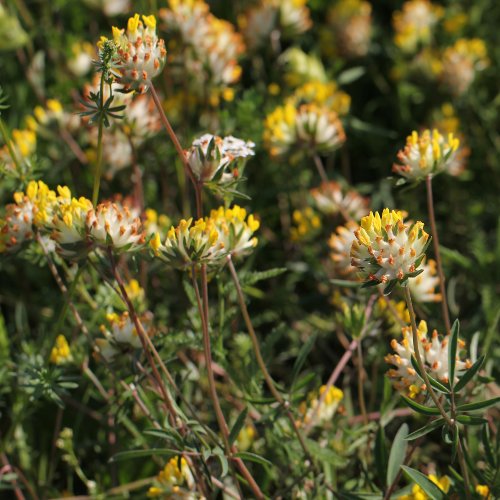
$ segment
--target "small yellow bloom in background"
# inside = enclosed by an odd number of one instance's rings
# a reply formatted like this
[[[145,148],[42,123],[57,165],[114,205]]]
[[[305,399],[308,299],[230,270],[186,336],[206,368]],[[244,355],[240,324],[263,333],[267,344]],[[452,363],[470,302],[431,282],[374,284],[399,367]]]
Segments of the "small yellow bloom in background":
[[[308,396],[308,403],[304,402],[299,406],[299,411],[303,416],[301,424],[319,426],[332,420],[344,395],[343,391],[335,386],[330,386],[327,391],[327,385],[322,385],[319,389],[319,391],[312,391]]]
[[[54,364],[59,365],[65,364],[71,362],[73,358],[71,352],[69,345],[66,339],[63,335],[58,335],[54,346],[51,351],[50,358],[50,362]]]
[[[305,241],[316,235],[321,228],[322,224],[320,218],[314,210],[310,206],[300,210],[293,210],[292,218],[294,225],[290,230],[290,234],[291,240],[296,242]]]
[[[415,484],[412,488],[412,494],[408,495],[399,496],[397,500],[429,500],[430,498],[419,485]],[[428,474],[428,479],[434,483],[443,493],[448,493],[451,483],[449,477],[446,475],[440,478],[432,474]]]
[[[239,451],[246,451],[251,448],[256,436],[255,428],[251,425],[245,425],[240,431],[236,440],[236,444]]]
[[[161,470],[156,478],[156,484],[148,489],[148,497],[153,498],[158,497],[173,498],[172,494],[181,494],[195,489],[195,481],[186,459],[183,457],[172,457],[167,463],[163,469]],[[176,498],[182,498],[180,497],[175,496]]]
[[[476,491],[482,498],[486,498],[488,500],[492,499],[489,488],[487,485],[477,485],[476,487]]]

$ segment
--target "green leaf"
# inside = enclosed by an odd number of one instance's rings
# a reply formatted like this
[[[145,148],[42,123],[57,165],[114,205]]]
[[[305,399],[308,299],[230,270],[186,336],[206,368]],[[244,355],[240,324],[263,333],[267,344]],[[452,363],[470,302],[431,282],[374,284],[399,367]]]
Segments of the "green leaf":
[[[457,407],[457,411],[461,412],[478,410],[479,409],[486,408],[494,405],[500,402],[500,397],[496,397],[488,400],[476,402],[477,403],[471,403],[463,405]]]
[[[240,278],[242,286],[252,285],[260,281],[272,278],[281,275],[289,270],[286,268],[283,267],[279,268],[275,268],[264,271],[243,274]]]
[[[212,452],[213,456],[217,457],[219,460],[222,468],[221,477],[225,477],[227,475],[229,468],[227,457],[226,457],[224,452],[221,447],[217,447],[212,450]]]
[[[360,66],[350,68],[346,70],[339,74],[336,80],[339,85],[347,85],[357,80],[363,76],[366,72],[366,68]]]
[[[460,327],[459,321],[460,320],[456,319],[451,329],[451,335],[448,347],[448,357],[449,375],[449,379],[450,387],[453,389],[455,375],[456,361],[459,335]]]
[[[389,487],[394,481],[404,461],[408,444],[406,440],[407,439],[409,428],[405,422],[399,429],[395,436],[390,452],[389,456],[386,479],[386,485]]]
[[[240,459],[245,460],[257,463],[267,467],[273,467],[273,463],[263,457],[254,453],[248,452],[239,452],[234,455],[236,457],[242,458]]]
[[[298,376],[307,358],[315,343],[317,336],[313,335],[309,337],[300,350],[300,351],[294,364],[292,374],[292,387],[293,387]]]
[[[472,379],[481,368],[485,359],[485,356],[481,356],[462,376],[454,387],[454,392],[458,392],[465,387],[468,382]]]
[[[248,412],[248,408],[245,407],[238,416],[236,421],[231,430],[229,436],[229,443],[232,445],[237,438],[245,422]]]
[[[357,288],[361,287],[363,283],[358,281],[345,280],[339,279],[330,279],[330,283],[334,285],[346,288]]]
[[[183,441],[182,437],[178,432],[173,429],[168,430],[162,429],[144,429],[143,434],[150,436],[155,437],[169,441],[175,442],[180,446],[182,445]]]
[[[383,478],[387,476],[388,455],[385,432],[384,431],[384,427],[380,425],[376,435],[375,446],[375,457],[376,461],[375,463],[378,477],[383,482]]]
[[[435,407],[428,407],[419,403],[418,403],[407,397],[403,395],[401,396],[405,402],[409,407],[415,411],[424,415],[434,416],[435,415],[439,415],[440,413],[439,409]]]
[[[489,422],[485,419],[481,417],[476,416],[464,415],[458,415],[456,418],[457,421],[465,425],[481,425]]]
[[[154,449],[131,450],[118,453],[109,459],[109,462],[116,462],[130,459],[146,457],[151,457],[154,455],[171,457],[179,454],[179,451],[173,449],[161,448],[152,448]]]
[[[421,428],[409,434],[405,439],[409,441],[416,439],[425,435],[440,427],[444,424],[444,420],[442,417],[433,421]]]
[[[425,475],[418,471],[409,467],[402,465],[401,467],[407,476],[419,486],[423,489],[426,494],[433,500],[445,500],[444,492],[437,486],[431,481]]]
[[[307,447],[313,456],[322,462],[328,463],[335,466],[343,466],[346,464],[345,460],[332,450],[332,449],[322,446],[315,441],[310,439],[306,439]]]
[[[491,438],[489,429],[489,425],[484,425],[482,431],[482,441],[485,452],[486,458],[488,462],[493,469],[496,469],[496,461],[491,444]]]

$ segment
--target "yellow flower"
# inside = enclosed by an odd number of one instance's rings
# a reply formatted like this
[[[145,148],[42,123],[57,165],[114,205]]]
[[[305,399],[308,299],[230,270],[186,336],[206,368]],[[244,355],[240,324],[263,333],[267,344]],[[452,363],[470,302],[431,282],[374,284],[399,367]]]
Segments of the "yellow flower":
[[[493,497],[491,497],[489,487],[486,485],[477,485],[476,488],[476,492],[483,498],[487,498],[485,499],[489,500]]]
[[[407,138],[405,148],[398,152],[397,157],[399,163],[393,164],[393,172],[397,173],[409,180],[419,180],[429,175],[433,175],[446,170],[453,161],[457,150],[459,146],[459,139],[454,136],[451,132],[445,137],[435,129],[433,130],[426,130],[419,134],[414,130]]]
[[[358,267],[365,282],[374,284],[391,282],[395,280],[402,282],[419,274],[418,269],[425,255],[425,250],[429,241],[429,235],[424,231],[422,222],[417,222],[411,225],[404,224],[402,212],[386,209],[382,211],[382,216],[377,212],[362,218],[360,227],[355,233],[356,238],[351,249],[352,265]]]
[[[70,348],[68,343],[66,339],[63,335],[58,335],[54,346],[51,351],[50,358],[50,362],[54,364],[59,365],[67,363],[72,361],[72,356]]]
[[[421,487],[415,484],[412,489],[412,495],[405,495],[398,497],[398,500],[427,500],[430,498],[424,491]],[[436,476],[432,474],[429,474],[428,477],[435,485],[445,493],[448,493],[451,484],[448,476],[444,476],[440,479]]]
[[[113,39],[117,49],[117,57],[115,62],[117,66],[117,81],[124,85],[125,90],[131,89],[141,93],[146,91],[151,84],[152,79],[158,75],[162,70],[166,60],[166,52],[164,40],[158,38],[156,31],[156,18],[152,15],[148,16],[142,15],[142,21],[138,13],[128,19],[127,30],[113,27]]]
[[[344,395],[342,390],[332,385],[327,389],[327,385],[322,385],[319,389],[319,391],[314,391],[308,394],[308,404],[304,403],[299,407],[299,411],[303,416],[303,423],[307,425],[312,422],[316,425],[321,425],[332,420]]]
[[[195,487],[194,477],[185,458],[183,457],[172,457],[167,463],[163,469],[161,470],[156,478],[156,484],[149,489],[148,493],[148,497],[166,496],[169,494],[181,492],[180,486],[187,488],[189,491],[193,491]]]

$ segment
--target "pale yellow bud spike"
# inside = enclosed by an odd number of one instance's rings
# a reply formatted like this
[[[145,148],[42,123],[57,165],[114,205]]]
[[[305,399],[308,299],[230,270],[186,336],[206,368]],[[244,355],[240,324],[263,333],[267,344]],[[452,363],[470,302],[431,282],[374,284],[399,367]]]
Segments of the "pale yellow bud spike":
[[[148,16],[142,15],[142,19],[143,19],[145,25],[149,28],[153,30],[157,29],[156,28],[156,19],[154,15],[150,15]]]
[[[136,32],[139,25],[140,20],[140,16],[136,13],[133,17],[129,18],[127,26],[127,31],[131,33],[135,33]]]

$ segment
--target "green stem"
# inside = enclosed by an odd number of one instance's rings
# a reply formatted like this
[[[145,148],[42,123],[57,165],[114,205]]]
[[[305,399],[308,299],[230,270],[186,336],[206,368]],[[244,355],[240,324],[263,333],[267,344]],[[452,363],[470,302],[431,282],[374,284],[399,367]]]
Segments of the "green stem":
[[[12,160],[14,163],[18,172],[21,173],[21,165],[16,153],[14,149],[8,132],[4,122],[2,118],[0,118],[0,132],[5,143],[7,147]]]
[[[100,88],[100,92],[99,96],[100,100],[100,106],[101,114],[99,115],[98,130],[97,153],[96,163],[95,167],[94,180],[92,202],[95,208],[97,204],[99,196],[100,183],[102,172],[103,143],[103,134],[104,116],[102,112],[103,104],[104,78],[103,74],[101,74]]]

